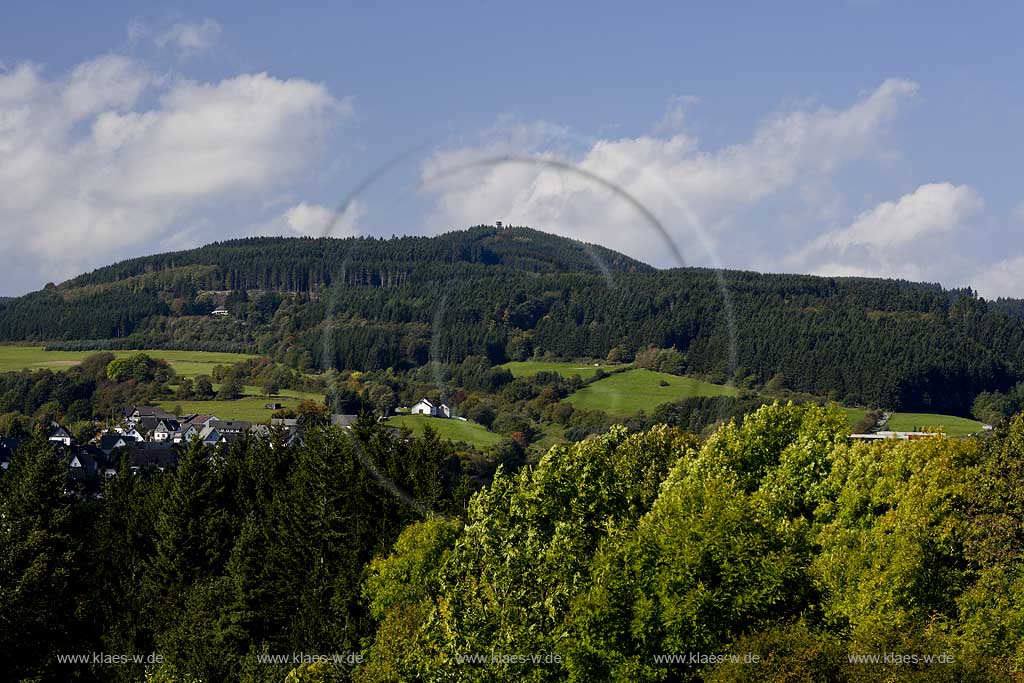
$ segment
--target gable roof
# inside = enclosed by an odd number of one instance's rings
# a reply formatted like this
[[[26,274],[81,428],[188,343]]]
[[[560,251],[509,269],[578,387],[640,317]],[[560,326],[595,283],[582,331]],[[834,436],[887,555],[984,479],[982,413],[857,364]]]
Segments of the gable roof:
[[[135,412],[138,412],[140,418],[156,418],[161,419],[170,418],[172,419],[176,417],[157,406],[135,406],[129,414],[129,416],[134,415]]]
[[[205,443],[214,443],[220,440],[221,434],[213,425],[202,428],[198,435],[198,438]]]
[[[182,416],[179,422],[182,429],[192,425],[203,426],[209,421],[218,419],[215,415],[207,414],[192,414],[190,415]]]
[[[72,454],[69,459],[69,466],[73,468],[78,467],[90,471],[95,471],[97,468],[97,463],[91,454],[86,451],[81,451]]]
[[[163,469],[173,468],[177,466],[178,458],[177,452],[173,447],[162,444],[142,443],[131,447],[128,453],[128,463],[130,467],[142,469],[152,467]]]
[[[120,442],[125,446],[135,443],[135,439],[116,433],[108,433],[102,435],[99,442],[99,448],[105,452],[108,453],[120,446],[116,445]]]
[[[210,422],[209,427],[217,430],[222,434],[233,432],[237,433],[245,431],[251,428],[252,423],[247,421],[234,421],[214,420]]]
[[[331,414],[331,423],[333,426],[344,427],[350,427],[358,421],[358,415],[342,414]]]
[[[70,433],[63,427],[58,424],[54,423],[54,430],[53,428],[49,435],[49,438],[71,438]]]
[[[154,417],[141,417],[136,424],[137,428],[147,432],[154,431],[162,419]]]

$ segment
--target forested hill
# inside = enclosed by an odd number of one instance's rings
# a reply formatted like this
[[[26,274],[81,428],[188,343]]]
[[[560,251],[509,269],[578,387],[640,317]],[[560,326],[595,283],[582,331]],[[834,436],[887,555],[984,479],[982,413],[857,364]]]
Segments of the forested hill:
[[[966,414],[979,391],[1004,390],[1024,378],[1024,307],[1017,301],[985,302],[970,291],[892,280],[781,275],[689,268],[659,271],[613,251],[528,229],[479,227],[434,237],[323,239],[254,238],[213,244],[198,249],[129,260],[0,304],[0,340],[59,342],[85,348],[163,347],[257,351],[297,367],[365,369],[403,368],[435,360],[450,362],[481,354],[495,363],[542,354],[564,357],[605,357],[611,351],[625,358],[646,347],[674,347],[686,353],[686,371],[719,379],[750,378],[848,402],[888,408],[931,410]],[[214,306],[226,306],[229,316],[209,316]]]
[[[272,289],[291,292],[313,292],[333,283],[384,286],[400,285],[410,279],[414,267],[441,265],[477,264],[508,267],[518,271],[541,273],[548,272],[653,271],[651,267],[612,250],[526,228],[499,229],[481,226],[431,237],[403,236],[390,239],[357,237],[347,238],[308,238],[256,237],[215,243],[196,249],[131,259],[93,271],[64,283],[65,288],[112,282],[146,274],[172,271],[194,266],[213,266],[199,280],[198,284],[208,289]]]

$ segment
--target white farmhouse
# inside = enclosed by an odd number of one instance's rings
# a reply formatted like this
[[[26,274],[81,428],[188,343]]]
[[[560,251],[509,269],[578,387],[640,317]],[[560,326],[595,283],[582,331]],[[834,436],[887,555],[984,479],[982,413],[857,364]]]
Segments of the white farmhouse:
[[[48,437],[48,441],[62,444],[65,446],[70,446],[72,442],[72,438],[69,432],[57,423],[52,423],[53,428]]]
[[[418,415],[434,415],[436,411],[435,407],[429,400],[424,398],[416,402],[410,409],[411,414]]]
[[[414,415],[424,415],[436,417],[451,418],[450,408],[445,404],[435,405],[425,397],[417,402],[411,407],[410,412]]]

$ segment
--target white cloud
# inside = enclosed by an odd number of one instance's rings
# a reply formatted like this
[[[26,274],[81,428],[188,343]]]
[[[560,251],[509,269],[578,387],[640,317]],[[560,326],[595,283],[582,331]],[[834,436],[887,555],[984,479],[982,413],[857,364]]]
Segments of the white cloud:
[[[1024,256],[1017,256],[1000,261],[979,271],[972,279],[970,283],[979,294],[989,299],[994,299],[999,297],[1024,298]]]
[[[843,250],[859,245],[882,249],[897,247],[916,240],[927,235],[952,233],[964,219],[982,208],[984,202],[973,189],[964,185],[957,186],[944,182],[923,185],[894,202],[885,202],[859,215],[849,227],[823,236],[816,241],[816,247]]]
[[[207,209],[226,199],[250,199],[267,188],[286,181],[318,155],[321,141],[331,127],[351,114],[351,104],[334,98],[323,85],[299,79],[281,80],[265,74],[245,74],[212,83],[199,83],[173,77],[155,78],[143,63],[109,54],[79,65],[66,74],[49,80],[37,65],[23,64],[0,74],[0,211],[0,238],[19,262],[35,264],[34,277],[59,280],[173,233],[199,208]],[[42,283],[14,281],[12,275],[0,273],[0,291],[25,290]],[[140,108],[144,93],[153,106]]]
[[[154,83],[155,79],[146,67],[125,57],[117,55],[107,55],[81,64],[73,69],[61,93],[63,111],[74,120],[109,109],[118,111],[133,106],[145,88]]]
[[[183,57],[195,56],[208,51],[216,45],[222,33],[222,27],[220,23],[210,18],[206,18],[198,22],[187,22],[175,23],[165,31],[155,36],[154,41],[158,46],[174,48]],[[131,25],[128,30],[131,37],[132,33]],[[139,34],[137,28],[135,33]]]
[[[341,214],[324,206],[302,202],[287,209],[274,220],[257,230],[258,234],[273,235],[288,234],[318,237],[324,236],[339,237],[346,237],[358,234],[358,222],[365,213],[365,204],[358,200],[354,200],[346,206]]]
[[[943,182],[923,185],[894,201],[884,202],[861,214],[847,227],[827,232],[802,249],[790,255],[787,262],[795,269],[830,275],[855,275],[917,279],[936,279],[950,246],[948,239],[964,228],[969,220],[983,208],[984,202],[975,190],[968,186]]]
[[[914,82],[891,78],[843,110],[823,106],[779,112],[760,125],[750,140],[713,151],[701,150],[699,140],[680,131],[672,135],[599,140],[587,144],[583,153],[565,155],[550,138],[564,131],[548,124],[525,125],[503,122],[499,129],[510,131],[496,143],[496,131],[489,131],[481,143],[438,152],[423,167],[424,182],[443,175],[441,182],[429,182],[425,190],[438,199],[432,229],[500,220],[514,224],[523,224],[605,244],[658,265],[674,265],[661,240],[645,226],[643,217],[622,196],[583,176],[542,164],[497,164],[447,176],[444,170],[501,153],[566,159],[584,172],[608,180],[660,218],[677,244],[703,243],[701,247],[684,249],[687,258],[705,263],[717,261],[712,252],[719,246],[742,246],[726,237],[740,214],[791,189],[826,196],[816,185],[827,182],[843,165],[874,153],[885,127],[919,88]],[[669,123],[681,121],[670,106]]]

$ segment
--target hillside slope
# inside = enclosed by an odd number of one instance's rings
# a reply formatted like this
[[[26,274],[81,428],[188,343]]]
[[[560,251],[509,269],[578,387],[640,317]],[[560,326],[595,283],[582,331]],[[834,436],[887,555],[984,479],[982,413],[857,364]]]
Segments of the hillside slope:
[[[480,354],[497,363],[547,353],[563,357],[603,357],[616,348],[627,357],[648,346],[675,347],[685,352],[687,372],[724,379],[734,376],[764,383],[773,378],[790,388],[849,402],[909,410],[966,414],[979,391],[1005,389],[1024,377],[1024,324],[1017,301],[985,302],[970,291],[896,280],[780,275],[688,268],[659,271],[616,252],[529,229],[480,227],[433,237],[323,239],[254,238],[213,244],[193,250],[128,260],[19,298],[0,302],[0,340],[61,341],[66,348],[155,347],[268,353],[295,367],[369,369],[410,367],[433,359],[453,363]],[[230,316],[208,316],[215,305],[226,305]]]

